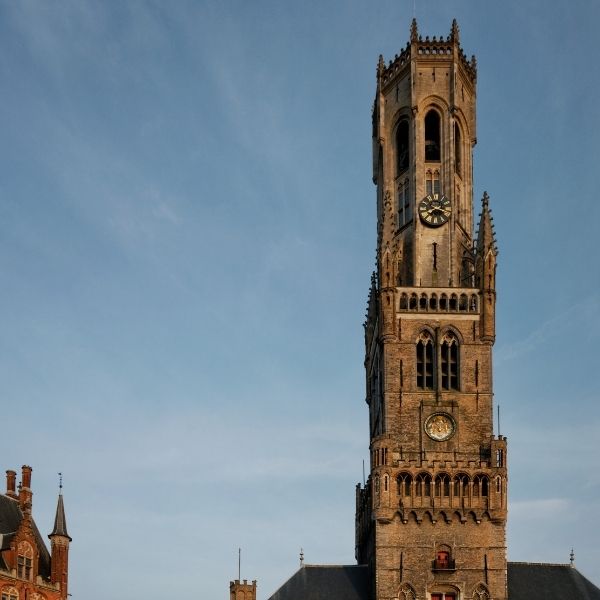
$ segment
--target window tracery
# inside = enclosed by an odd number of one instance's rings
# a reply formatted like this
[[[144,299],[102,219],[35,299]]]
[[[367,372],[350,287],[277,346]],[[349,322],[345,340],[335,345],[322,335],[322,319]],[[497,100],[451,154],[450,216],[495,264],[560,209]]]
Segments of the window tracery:
[[[458,368],[459,354],[458,349],[459,347],[458,340],[452,332],[448,332],[442,337],[441,350],[441,367],[442,389],[447,390],[455,390],[459,389],[458,372]]]
[[[401,585],[400,590],[398,596],[399,600],[416,600],[416,594],[414,588],[409,584],[405,583]]]
[[[490,600],[490,595],[487,589],[483,584],[479,584],[475,589],[473,593],[473,600]]]
[[[427,332],[422,332],[419,338],[416,349],[417,357],[417,386],[421,389],[430,390],[434,389],[434,347],[432,335]]]

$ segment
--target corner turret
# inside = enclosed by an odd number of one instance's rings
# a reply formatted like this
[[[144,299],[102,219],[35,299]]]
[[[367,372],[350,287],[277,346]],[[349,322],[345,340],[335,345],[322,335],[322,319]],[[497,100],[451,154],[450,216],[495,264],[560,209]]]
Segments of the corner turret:
[[[62,480],[61,478],[60,490],[58,498],[54,525],[52,533],[48,536],[51,541],[51,582],[60,586],[61,597],[66,600],[68,596],[68,562],[69,546],[72,539],[67,532],[67,528],[62,491]]]

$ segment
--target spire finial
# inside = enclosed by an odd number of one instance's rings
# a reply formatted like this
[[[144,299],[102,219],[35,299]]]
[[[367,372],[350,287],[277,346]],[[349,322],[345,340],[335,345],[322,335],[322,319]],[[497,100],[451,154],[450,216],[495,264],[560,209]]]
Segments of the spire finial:
[[[299,554],[300,562],[300,567],[303,567],[304,565],[304,555],[303,548],[301,548],[300,551],[300,556]]]
[[[574,562],[575,558],[574,550],[572,547],[570,554],[570,564],[572,568],[574,566]]]
[[[487,209],[489,205],[489,196],[487,192],[488,191],[484,191],[482,199],[482,207],[485,209]]]
[[[459,43],[460,32],[459,29],[456,18],[455,20],[454,18],[452,22],[451,33],[451,40],[456,41],[454,42]]]
[[[410,36],[411,42],[415,42],[418,41],[418,29],[417,22],[416,18],[413,18],[412,20],[410,32]]]
[[[62,481],[63,479],[62,472],[58,472],[59,480],[59,493],[62,494],[62,489],[63,485]]]

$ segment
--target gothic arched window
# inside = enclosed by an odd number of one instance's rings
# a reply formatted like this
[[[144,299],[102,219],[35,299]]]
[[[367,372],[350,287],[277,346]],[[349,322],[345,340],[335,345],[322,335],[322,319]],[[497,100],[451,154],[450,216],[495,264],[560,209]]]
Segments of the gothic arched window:
[[[473,488],[473,496],[480,496],[484,498],[488,496],[489,484],[489,478],[485,475],[476,475],[474,479]]]
[[[405,497],[411,497],[411,488],[412,476],[408,473],[400,473],[398,477],[398,494]]]
[[[422,332],[416,347],[417,361],[417,387],[421,389],[430,390],[434,390],[434,346],[432,336],[427,332]]]
[[[459,390],[459,380],[458,376],[459,370],[459,347],[458,340],[453,333],[449,332],[443,336],[441,347],[441,375],[442,389],[447,390]]]
[[[435,493],[436,497],[440,498],[445,497],[449,497],[450,493],[450,477],[446,474],[440,474],[436,476],[435,485]]]
[[[396,131],[396,149],[397,167],[396,171],[398,176],[409,167],[409,124],[407,119],[402,119],[398,125]]]
[[[401,585],[398,597],[401,600],[416,600],[416,593],[414,589],[411,585],[405,583]]]
[[[405,177],[404,181],[398,183],[397,192],[398,228],[401,228],[412,220],[412,213],[410,201],[409,179]]]
[[[455,122],[454,129],[454,161],[455,171],[460,177],[462,170],[462,164],[461,141],[461,136],[459,124]]]
[[[487,589],[483,584],[479,584],[475,589],[473,595],[473,600],[488,600],[490,599],[490,595]]]
[[[431,494],[431,475],[427,473],[421,473],[417,475],[416,480],[415,493],[417,497],[429,497]]]
[[[468,475],[464,474],[459,474],[454,477],[454,497],[468,497],[468,493],[469,479]]]
[[[425,161],[440,161],[441,151],[440,118],[439,114],[434,110],[430,110],[425,117]]]

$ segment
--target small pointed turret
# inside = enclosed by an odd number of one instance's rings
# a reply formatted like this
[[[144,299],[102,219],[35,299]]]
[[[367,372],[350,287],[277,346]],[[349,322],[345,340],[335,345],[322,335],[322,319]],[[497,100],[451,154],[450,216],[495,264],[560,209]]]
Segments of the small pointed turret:
[[[476,261],[475,265],[476,287],[480,289],[481,299],[481,309],[480,332],[482,339],[491,341],[495,340],[495,309],[496,293],[495,289],[496,259],[498,252],[493,223],[493,219],[489,205],[489,196],[485,191],[482,200],[482,210],[480,217],[476,246]]]
[[[72,541],[72,538],[68,535],[65,515],[63,497],[61,492],[58,498],[57,506],[53,530],[49,537],[56,536],[60,536],[65,537]]]
[[[414,42],[418,41],[418,27],[416,18],[413,18],[411,25],[410,32],[410,42]]]
[[[68,567],[69,545],[72,540],[67,531],[67,527],[64,506],[62,491],[62,474],[59,474],[60,478],[59,493],[55,518],[53,530],[49,537],[51,541],[51,582],[60,585],[61,597],[64,600],[68,598]]]
[[[450,37],[452,41],[455,41],[458,45],[460,41],[460,33],[457,21],[456,19],[453,19],[451,28],[451,32]]]

